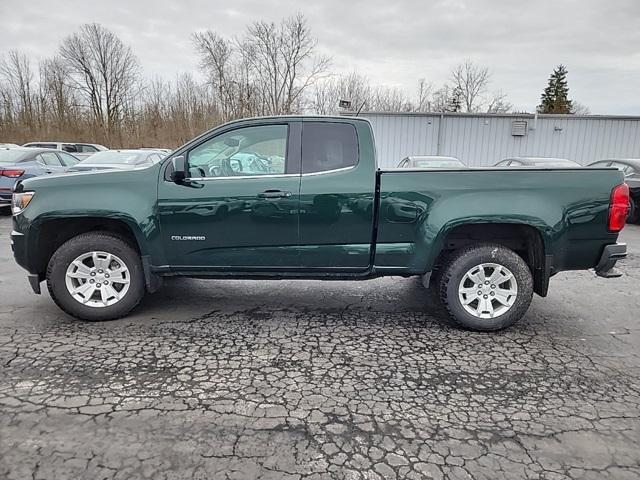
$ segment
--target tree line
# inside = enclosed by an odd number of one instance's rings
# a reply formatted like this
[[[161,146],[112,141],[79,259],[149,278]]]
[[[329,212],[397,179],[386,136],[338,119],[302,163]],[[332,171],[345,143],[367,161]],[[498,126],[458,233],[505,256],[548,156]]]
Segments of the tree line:
[[[57,140],[101,143],[112,148],[149,146],[175,147],[204,131],[226,121],[248,116],[305,113],[338,114],[340,101],[348,101],[348,109],[397,112],[476,112],[503,113],[513,110],[506,95],[498,89],[492,89],[490,70],[469,60],[452,68],[448,81],[440,87],[420,78],[413,94],[399,88],[375,85],[364,75],[356,71],[343,75],[332,74],[330,58],[319,53],[317,40],[313,35],[304,16],[299,14],[276,23],[258,21],[249,25],[240,37],[227,38],[211,30],[193,33],[191,40],[200,60],[200,78],[186,72],[171,80],[161,77],[145,78],[139,60],[131,48],[107,28],[97,23],[85,25],[64,39],[53,57],[35,62],[22,52],[11,50],[0,57],[0,141],[18,143],[36,140]],[[540,111],[554,109],[562,113],[573,113],[574,107],[566,96],[566,69],[563,78],[552,77],[557,84],[544,91]]]

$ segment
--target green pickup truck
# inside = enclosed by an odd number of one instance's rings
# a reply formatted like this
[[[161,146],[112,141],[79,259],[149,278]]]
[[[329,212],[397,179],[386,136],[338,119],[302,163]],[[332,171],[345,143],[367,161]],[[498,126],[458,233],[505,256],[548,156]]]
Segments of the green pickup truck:
[[[17,185],[14,195],[12,245],[16,261],[27,270],[32,289],[40,294],[40,283],[46,279],[51,297],[66,313],[85,320],[109,320],[127,315],[145,295],[158,289],[164,276],[216,278],[359,280],[382,276],[421,276],[425,286],[435,288],[454,321],[466,328],[489,331],[507,327],[525,315],[534,292],[545,297],[551,276],[562,270],[591,269],[603,277],[619,276],[613,265],[626,255],[626,246],[616,242],[629,208],[629,191],[617,169],[507,169],[493,168],[454,170],[403,169],[379,170],[371,125],[363,118],[290,116],[246,119],[225,124],[199,136],[153,166],[126,171],[85,172],[29,179]]]

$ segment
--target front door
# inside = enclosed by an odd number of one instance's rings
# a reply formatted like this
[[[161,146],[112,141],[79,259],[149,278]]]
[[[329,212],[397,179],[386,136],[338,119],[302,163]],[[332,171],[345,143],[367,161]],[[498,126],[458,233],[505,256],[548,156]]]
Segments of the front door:
[[[161,181],[158,194],[158,207],[167,261],[175,270],[196,271],[214,271],[235,270],[257,271],[280,270],[298,267],[298,209],[300,182],[300,121],[265,120],[265,124],[245,126],[233,126],[217,131],[185,153],[188,164],[190,181],[184,186],[167,180]]]

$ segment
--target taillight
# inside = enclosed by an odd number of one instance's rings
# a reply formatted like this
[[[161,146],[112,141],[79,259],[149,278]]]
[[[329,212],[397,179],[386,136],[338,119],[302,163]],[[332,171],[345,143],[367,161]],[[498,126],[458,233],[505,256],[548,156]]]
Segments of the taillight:
[[[23,175],[24,174],[24,170],[12,169],[8,169],[4,170],[0,170],[0,176],[3,176],[13,178],[17,178]]]
[[[609,221],[608,228],[610,232],[616,233],[621,231],[624,227],[626,223],[626,220],[630,210],[630,199],[629,188],[627,184],[621,184],[612,191],[609,215]]]

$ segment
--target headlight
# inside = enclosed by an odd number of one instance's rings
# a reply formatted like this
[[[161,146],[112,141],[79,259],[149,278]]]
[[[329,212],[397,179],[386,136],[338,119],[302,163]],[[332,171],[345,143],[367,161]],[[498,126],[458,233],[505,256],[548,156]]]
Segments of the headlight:
[[[21,193],[13,193],[12,202],[12,213],[15,215],[20,213],[28,206],[31,201],[33,197],[35,192],[25,192]]]

